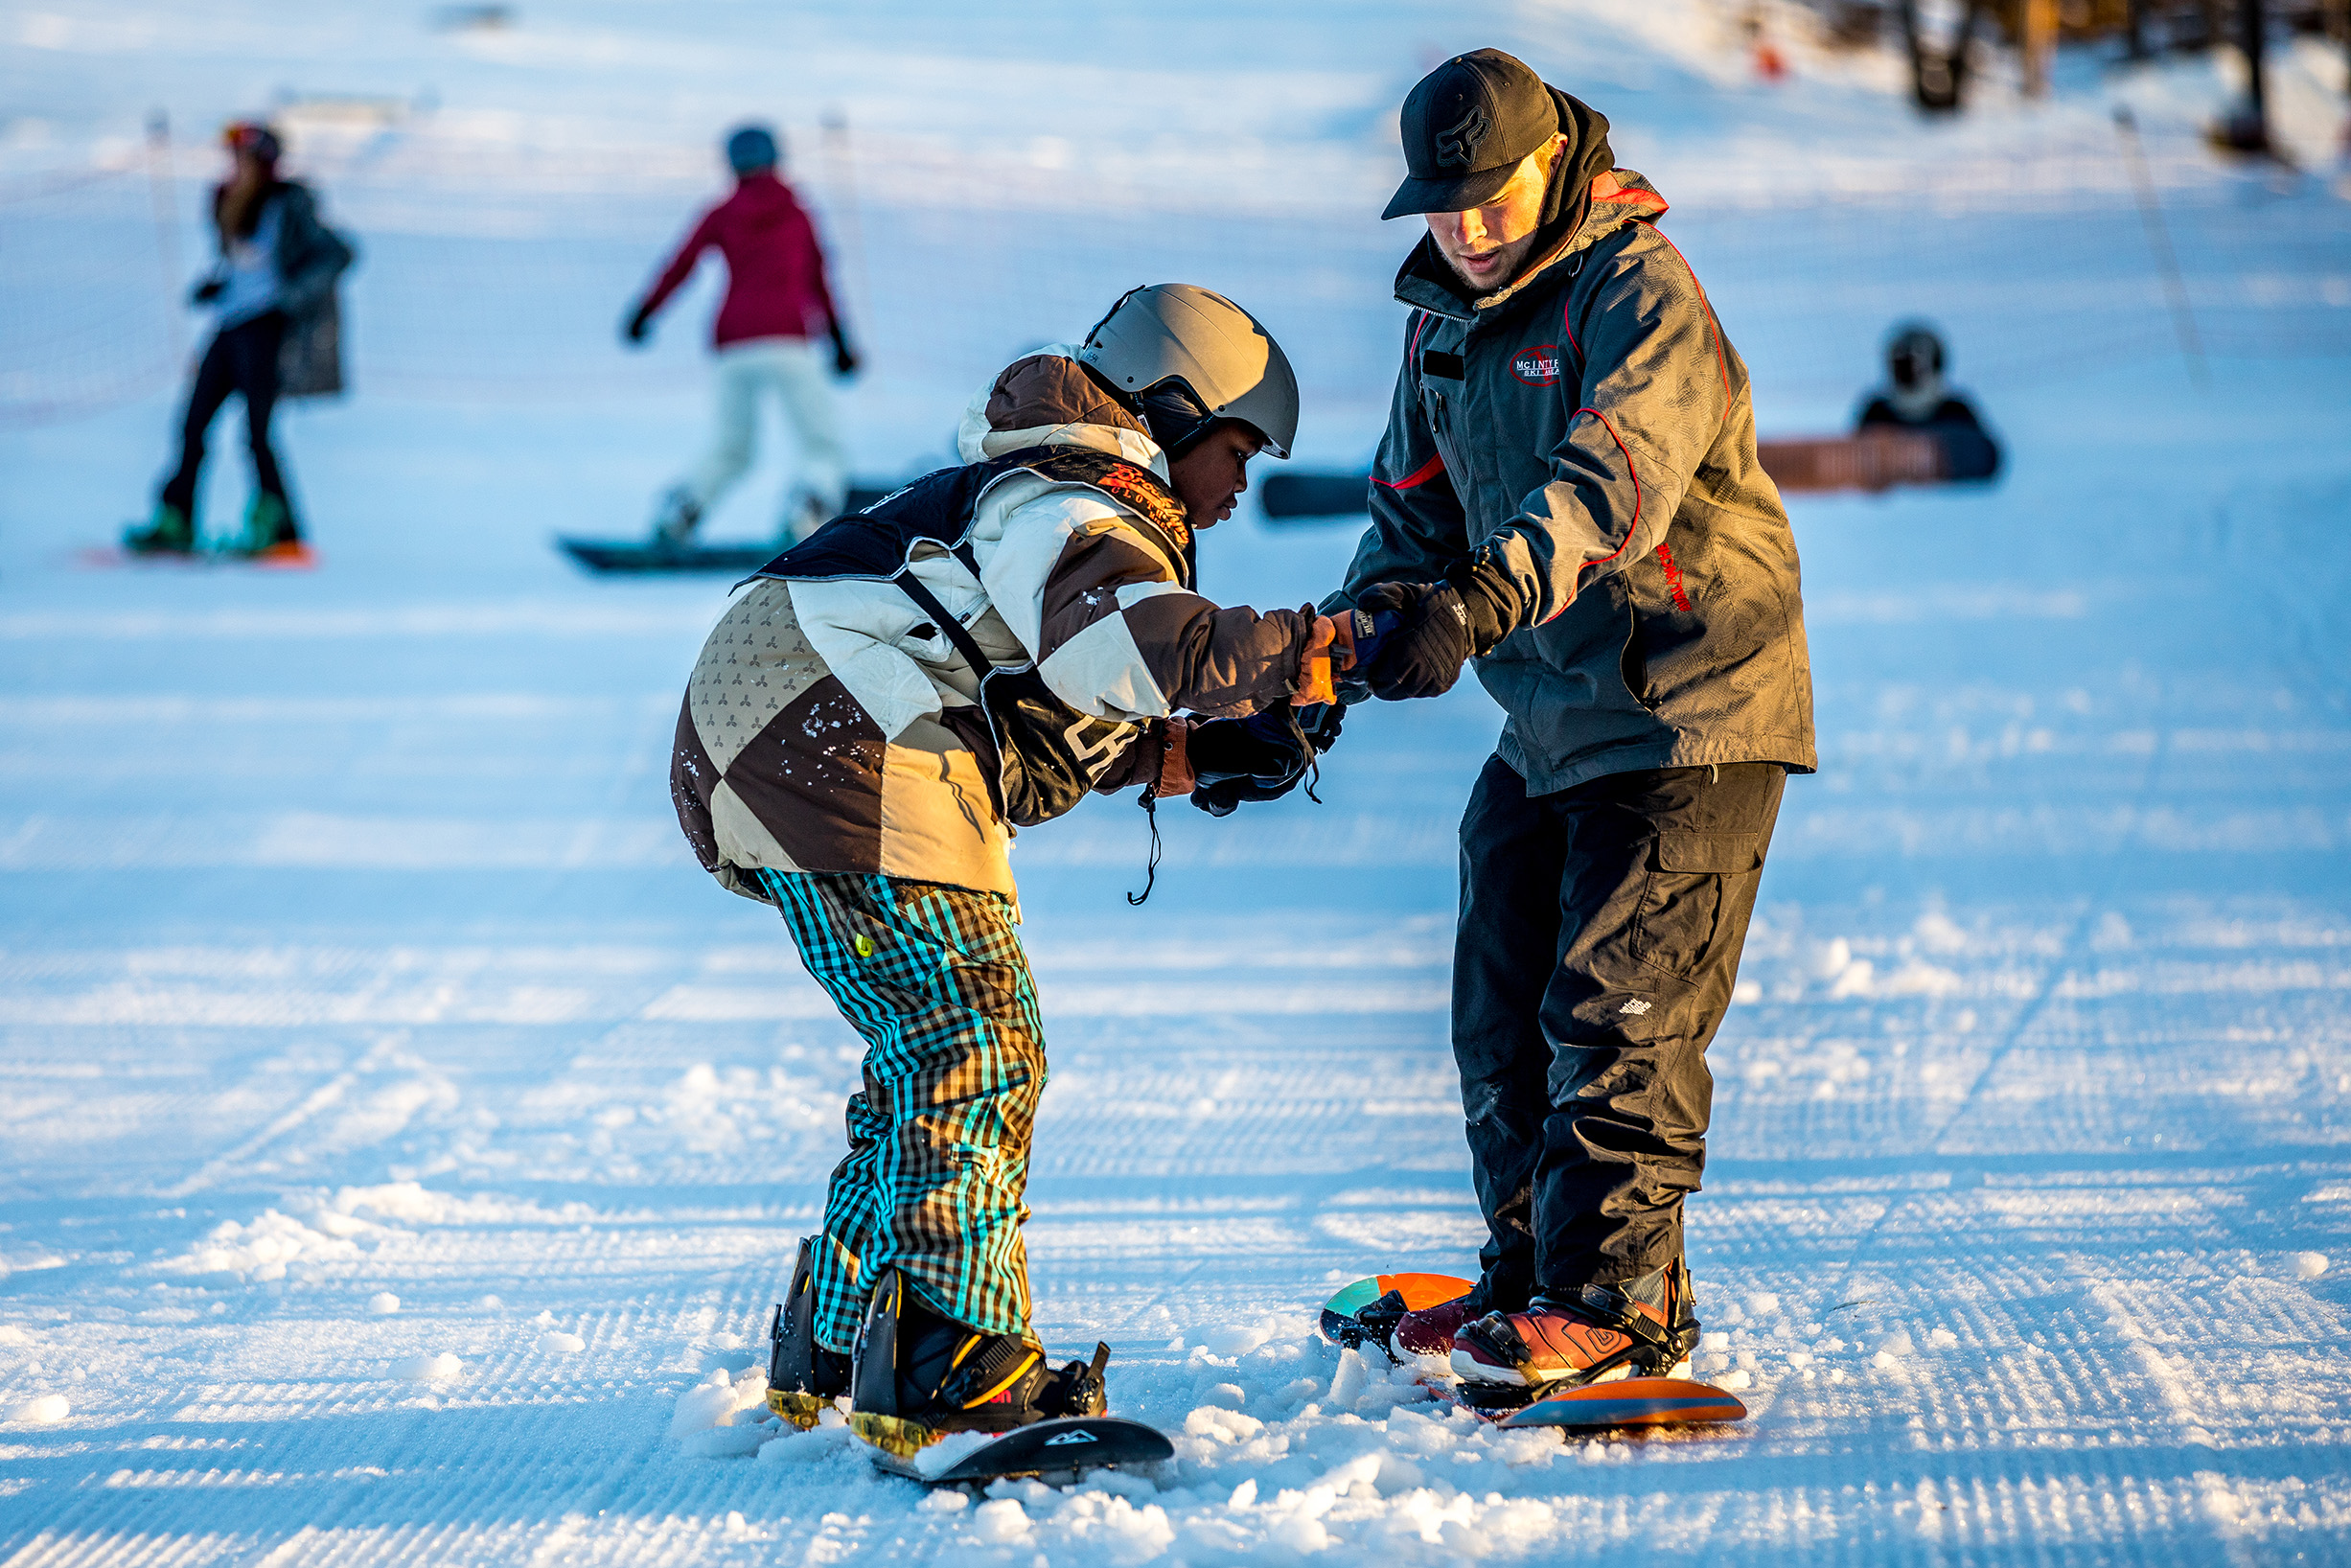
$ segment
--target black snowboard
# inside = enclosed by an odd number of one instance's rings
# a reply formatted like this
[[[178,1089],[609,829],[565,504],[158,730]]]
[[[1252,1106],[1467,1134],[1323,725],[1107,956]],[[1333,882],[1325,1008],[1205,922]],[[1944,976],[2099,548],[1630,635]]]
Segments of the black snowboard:
[[[1366,514],[1369,508],[1369,473],[1325,473],[1305,472],[1270,473],[1263,482],[1262,508],[1269,521],[1306,520]]]
[[[984,1481],[1007,1476],[1071,1474],[1082,1469],[1154,1464],[1173,1457],[1173,1445],[1164,1434],[1143,1423],[1116,1417],[1100,1416],[1051,1419],[1018,1428],[971,1452],[947,1470],[933,1477],[921,1474],[912,1464],[877,1447],[868,1449],[876,1464],[892,1472],[935,1485]]]
[[[558,546],[589,571],[617,574],[730,572],[743,576],[756,571],[786,547],[782,542],[705,544],[663,548],[645,540],[609,541],[559,538]],[[844,513],[855,513],[891,495],[896,487],[886,487],[869,480],[852,484],[845,495]]]
[[[558,545],[576,562],[593,572],[618,574],[674,573],[732,573],[739,576],[755,572],[774,557],[783,546],[773,542],[660,547],[642,542],[616,542],[558,538]]]

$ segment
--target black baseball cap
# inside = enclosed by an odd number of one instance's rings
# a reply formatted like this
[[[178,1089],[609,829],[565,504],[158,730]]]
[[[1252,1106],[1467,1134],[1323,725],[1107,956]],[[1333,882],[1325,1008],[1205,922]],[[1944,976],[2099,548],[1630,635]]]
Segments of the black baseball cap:
[[[1448,59],[1416,84],[1403,105],[1400,129],[1409,173],[1382,214],[1383,219],[1423,213],[1464,211],[1491,199],[1507,183],[1520,163],[1561,129],[1552,93],[1529,66],[1500,50],[1482,49]]]

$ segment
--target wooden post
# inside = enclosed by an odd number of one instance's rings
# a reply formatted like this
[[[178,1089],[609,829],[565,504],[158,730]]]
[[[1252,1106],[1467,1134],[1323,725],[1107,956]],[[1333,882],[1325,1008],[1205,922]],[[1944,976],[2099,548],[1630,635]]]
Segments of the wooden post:
[[[2023,0],[2019,44],[2022,66],[2022,86],[2025,97],[2036,98],[2047,97],[2059,20],[2059,0]]]

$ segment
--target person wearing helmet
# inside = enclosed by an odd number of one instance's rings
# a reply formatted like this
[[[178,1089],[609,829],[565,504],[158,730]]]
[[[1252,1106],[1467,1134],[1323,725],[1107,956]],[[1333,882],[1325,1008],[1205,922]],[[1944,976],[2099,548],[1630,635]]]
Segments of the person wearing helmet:
[[[1067,811],[1088,793],[1141,789],[1148,802],[1187,795],[1212,814],[1292,788],[1331,729],[1307,737],[1289,709],[1308,652],[1332,631],[1311,611],[1216,606],[1192,582],[1197,536],[1231,515],[1254,454],[1287,455],[1297,426],[1297,384],[1279,345],[1246,311],[1208,289],[1163,284],[1125,294],[1082,341],[1024,354],[975,393],[959,425],[960,461],[827,526],[763,567],[716,626],[693,669],[677,730],[671,785],[683,832],[720,886],[776,909],[811,972],[867,1043],[863,1090],[847,1105],[849,1151],[831,1178],[820,1234],[805,1240],[779,1320],[771,1373],[774,1409],[805,1424],[851,1384],[851,1356],[868,1318],[853,1418],[865,1436],[905,1449],[957,1429],[994,1428],[1101,1407],[1099,1366],[1049,1367],[1033,1335],[1021,1226],[1029,1136],[1048,1068],[1033,981],[1018,937],[1011,836]]]
[[[357,256],[352,243],[321,222],[311,191],[278,174],[281,141],[265,124],[239,121],[226,128],[223,142],[233,160],[231,174],[213,192],[212,216],[219,257],[192,292],[192,301],[216,311],[217,327],[200,358],[182,416],[178,460],[163,484],[150,523],[126,533],[125,546],[134,554],[188,554],[199,547],[198,484],[209,427],[230,396],[242,398],[255,486],[241,536],[227,553],[272,560],[299,560],[307,553],[283,470],[270,439],[271,417],[278,398],[340,391],[334,285]]]
[[[1895,327],[1885,343],[1886,383],[1871,395],[1856,419],[1856,428],[1887,427],[1924,431],[1935,437],[1943,451],[1942,477],[1958,480],[1986,479],[1997,474],[2001,452],[1970,402],[1949,387],[1945,378],[1947,351],[1940,334],[1928,324],[1913,320]]]
[[[1408,174],[1384,215],[1421,217],[1427,229],[1398,273],[1406,352],[1370,494],[1372,522],[1328,609],[1395,614],[1364,673],[1371,694],[1390,701],[1440,695],[1471,664],[1507,719],[1464,815],[1452,1027],[1476,1192],[1488,1229],[1474,1290],[1396,1324],[1392,1344],[1449,1358],[1468,1398],[1502,1406],[1554,1388],[1678,1368],[1698,1337],[1681,1212],[1701,1173],[1712,1093],[1704,1052],[1726,1009],[1786,776],[1816,765],[1797,554],[1776,490],[1758,463],[1747,375],[1691,268],[1656,227],[1668,205],[1642,175],[1615,167],[1605,117],[1498,50],[1449,59],[1414,87],[1401,115]]]
[[[730,133],[724,147],[737,182],[733,193],[704,213],[626,319],[622,336],[633,347],[646,342],[653,319],[710,248],[720,251],[727,270],[726,293],[711,328],[716,366],[716,432],[706,454],[659,500],[655,526],[656,543],[682,547],[700,521],[748,469],[754,455],[759,404],[770,393],[779,403],[796,442],[797,471],[778,529],[784,543],[797,540],[840,511],[847,490],[847,456],[825,368],[844,380],[859,368],[826,276],[825,259],[810,218],[777,173],[781,149],[772,129],[749,124]],[[829,355],[816,344],[829,337]]]

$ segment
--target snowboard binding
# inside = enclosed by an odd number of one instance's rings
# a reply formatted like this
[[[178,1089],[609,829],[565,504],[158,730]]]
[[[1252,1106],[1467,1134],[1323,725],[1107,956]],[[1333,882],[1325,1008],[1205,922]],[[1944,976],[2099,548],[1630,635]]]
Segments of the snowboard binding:
[[[769,1409],[801,1431],[816,1427],[823,1410],[833,1407],[836,1396],[850,1392],[851,1357],[818,1346],[814,1335],[815,1294],[813,1277],[813,1251],[822,1238],[802,1238],[785,1302],[776,1305],[770,1324]]]
[[[908,1287],[903,1273],[890,1268],[878,1280],[858,1342],[850,1375],[851,1431],[864,1441],[903,1461],[956,1431],[1000,1433],[1051,1418],[1101,1415],[1106,1409],[1107,1344],[1098,1344],[1091,1363],[1072,1361],[1057,1371],[1048,1365],[1044,1351],[1023,1336],[983,1333],[932,1312]]]

